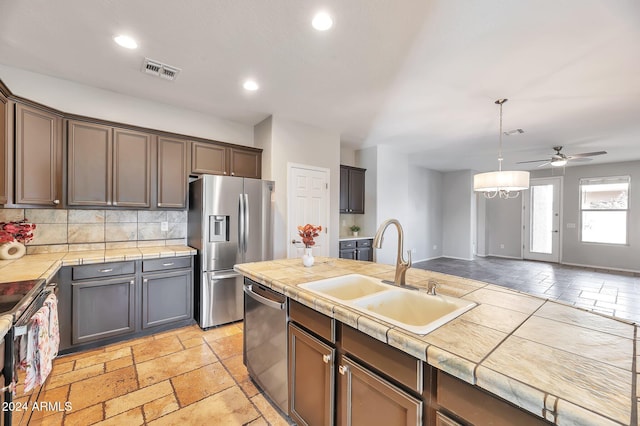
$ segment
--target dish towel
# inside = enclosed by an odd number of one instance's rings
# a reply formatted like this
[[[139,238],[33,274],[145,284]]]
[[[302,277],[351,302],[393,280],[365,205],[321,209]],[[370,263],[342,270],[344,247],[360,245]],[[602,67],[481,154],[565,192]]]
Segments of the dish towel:
[[[49,340],[51,355],[52,359],[56,357],[58,353],[60,338],[58,316],[58,310],[57,305],[58,301],[56,296],[53,292],[45,300],[44,305],[49,307],[50,312],[49,315]]]
[[[27,393],[35,387],[43,384],[48,376],[52,369],[52,361],[56,354],[59,341],[59,336],[57,320],[57,300],[54,295],[54,300],[47,299],[42,307],[31,317],[27,330],[27,347],[24,365],[26,371],[24,383],[24,392]],[[50,306],[53,306],[55,311],[53,315]],[[51,335],[51,330],[54,330],[54,336]],[[51,324],[52,319],[56,324]]]

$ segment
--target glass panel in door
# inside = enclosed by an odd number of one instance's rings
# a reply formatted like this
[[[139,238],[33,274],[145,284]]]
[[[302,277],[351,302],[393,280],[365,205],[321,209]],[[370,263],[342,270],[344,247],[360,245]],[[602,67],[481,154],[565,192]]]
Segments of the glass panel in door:
[[[561,180],[560,176],[551,178],[535,179],[530,180],[530,188],[527,194],[523,197],[524,205],[524,232],[523,257],[527,259],[554,262],[559,262],[560,242],[560,202]]]
[[[552,241],[554,210],[553,207],[553,184],[537,185],[531,187],[531,194],[530,245],[529,250],[532,252],[548,254],[552,254]]]

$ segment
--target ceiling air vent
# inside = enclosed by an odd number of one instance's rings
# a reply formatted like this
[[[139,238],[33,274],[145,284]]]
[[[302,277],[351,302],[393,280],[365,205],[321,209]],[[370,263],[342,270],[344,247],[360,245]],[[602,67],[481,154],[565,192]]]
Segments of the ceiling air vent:
[[[142,70],[147,73],[156,76],[169,80],[175,80],[181,69],[147,58],[145,58],[143,64]]]

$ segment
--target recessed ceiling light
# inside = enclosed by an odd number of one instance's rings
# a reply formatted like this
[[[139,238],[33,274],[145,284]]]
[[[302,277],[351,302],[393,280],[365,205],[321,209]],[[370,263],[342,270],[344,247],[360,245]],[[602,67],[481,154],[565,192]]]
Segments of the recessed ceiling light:
[[[333,20],[329,14],[325,12],[318,12],[314,17],[312,21],[312,25],[316,30],[321,31],[325,31],[331,28],[333,24]]]
[[[243,87],[245,90],[252,91],[257,91],[259,88],[259,86],[256,81],[252,80],[247,80],[243,83]]]
[[[115,37],[114,36],[114,41],[119,45],[125,48],[130,49],[134,49],[138,47],[138,45],[136,41],[132,38],[128,36],[124,35],[119,35]]]

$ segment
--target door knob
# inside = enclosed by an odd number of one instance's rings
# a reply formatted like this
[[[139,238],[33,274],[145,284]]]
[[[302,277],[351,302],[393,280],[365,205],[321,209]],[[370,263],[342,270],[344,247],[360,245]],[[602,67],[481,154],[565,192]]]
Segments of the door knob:
[[[345,375],[348,371],[348,366],[341,365],[338,370],[341,375]]]
[[[300,243],[302,243],[302,241],[300,241],[294,239],[290,242],[293,244]]]
[[[323,362],[328,364],[329,363],[331,359],[331,355],[329,354],[324,354],[322,358],[323,358]]]
[[[558,230],[553,230],[552,232],[556,233],[560,232]]]

